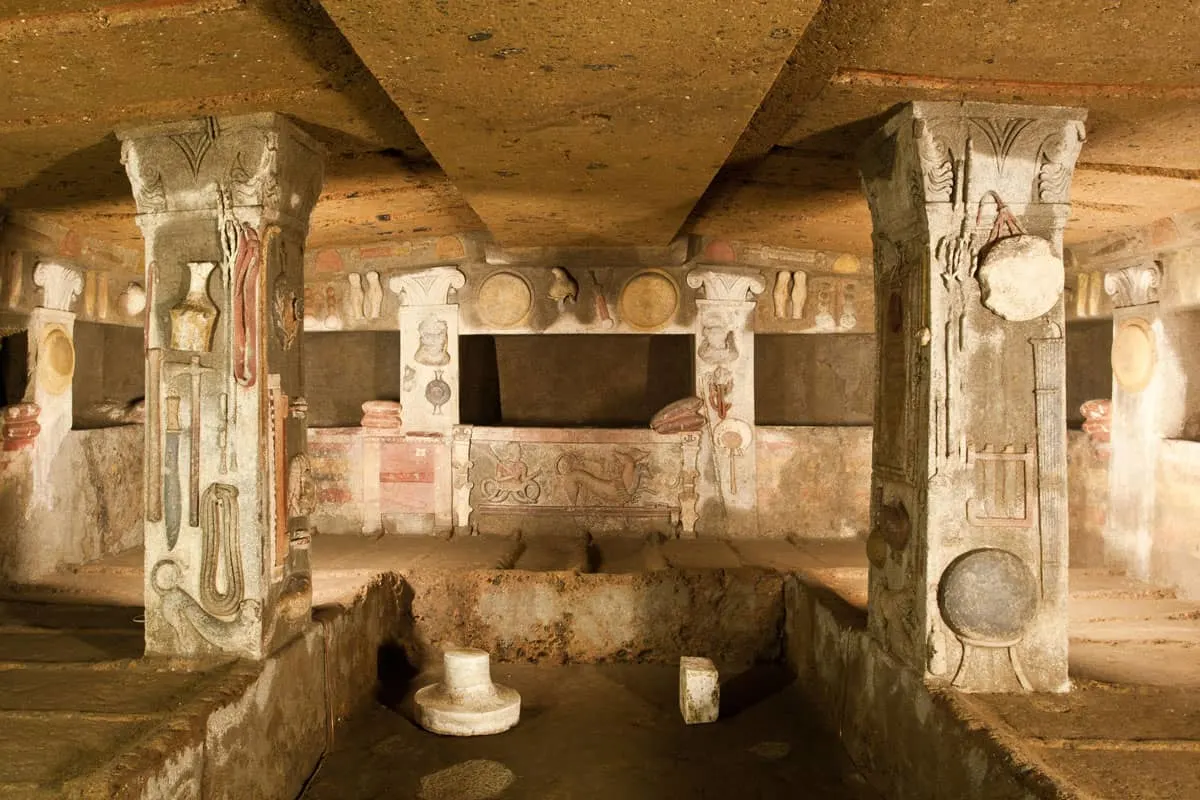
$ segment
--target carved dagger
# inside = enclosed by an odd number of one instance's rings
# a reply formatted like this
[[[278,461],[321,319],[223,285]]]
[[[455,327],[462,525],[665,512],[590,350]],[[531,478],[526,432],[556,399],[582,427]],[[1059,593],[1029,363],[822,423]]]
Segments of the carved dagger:
[[[178,540],[181,518],[181,487],[179,469],[179,442],[181,434],[181,426],[179,417],[180,397],[172,394],[166,397],[165,460],[164,471],[165,521],[168,549],[173,549]]]

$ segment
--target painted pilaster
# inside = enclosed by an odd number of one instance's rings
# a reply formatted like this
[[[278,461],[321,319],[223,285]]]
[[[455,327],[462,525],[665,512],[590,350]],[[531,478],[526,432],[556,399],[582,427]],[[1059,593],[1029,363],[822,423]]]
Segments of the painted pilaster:
[[[260,659],[292,635],[309,615],[312,597],[308,569],[308,516],[315,502],[307,457],[302,346],[303,249],[310,215],[322,185],[323,149],[285,118],[271,113],[228,118],[204,118],[121,132],[123,160],[132,186],[145,243],[146,281],[146,645],[147,653],[187,657],[227,654]]]
[[[763,275],[755,270],[700,267],[688,273],[687,284],[704,295],[696,299],[694,371],[696,395],[704,400],[708,422],[700,442],[700,510],[696,530],[701,535],[753,536],[757,534],[757,472],[755,450],[754,365],[754,325],[755,297],[766,289]]]
[[[1062,230],[1069,214],[1068,194],[1074,165],[1084,139],[1082,110],[974,103],[911,103],[893,116],[862,150],[862,175],[873,218],[879,367],[872,477],[869,628],[890,652],[931,678],[970,691],[1067,691],[1067,563]]]
[[[1161,437],[1160,425],[1171,397],[1182,393],[1181,381],[1164,365],[1162,357],[1168,348],[1160,312],[1159,295],[1162,273],[1158,263],[1147,261],[1104,274],[1104,288],[1114,304],[1112,359],[1113,378],[1109,472],[1109,502],[1104,535],[1106,561],[1144,580],[1150,577],[1154,534],[1158,454]]]
[[[436,267],[393,275],[389,280],[389,287],[399,298],[399,325],[401,336],[401,398],[404,431],[408,432],[449,434],[459,420],[459,341],[459,311],[455,291],[465,286],[465,275],[455,267]]]
[[[54,497],[50,481],[51,466],[73,423],[73,395],[72,384],[75,366],[74,327],[76,316],[72,309],[76,299],[84,285],[80,271],[52,262],[42,262],[35,267],[33,277],[34,285],[41,290],[41,303],[31,311],[28,322],[28,379],[24,401],[37,405],[40,410],[38,422],[41,427],[32,451],[33,483],[32,506],[50,508]]]

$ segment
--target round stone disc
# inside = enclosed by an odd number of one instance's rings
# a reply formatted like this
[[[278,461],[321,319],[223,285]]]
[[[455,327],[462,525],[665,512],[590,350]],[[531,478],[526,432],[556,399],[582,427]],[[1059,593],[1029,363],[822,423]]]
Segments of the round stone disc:
[[[56,395],[61,394],[71,386],[75,363],[75,352],[70,336],[61,328],[53,327],[43,336],[41,347],[41,355],[38,366],[38,377],[44,388],[51,394]]]
[[[938,600],[943,617],[950,629],[965,639],[998,645],[1018,640],[1036,614],[1038,598],[1035,580],[1028,566],[1014,553],[996,548],[982,548],[967,552],[953,561],[943,573],[939,583]]]
[[[1053,252],[1050,242],[1037,236],[1019,235],[999,240],[988,249],[982,259],[977,275],[985,307],[1008,321],[1027,321],[1042,316],[1054,307],[1063,291],[1065,275],[1062,259]]]
[[[1111,354],[1111,363],[1114,376],[1120,386],[1127,391],[1136,392],[1143,390],[1149,383],[1153,375],[1156,362],[1156,349],[1153,332],[1147,320],[1133,317],[1121,323],[1114,337]]]
[[[621,318],[632,327],[641,330],[654,330],[660,328],[670,322],[678,306],[679,292],[674,282],[666,275],[660,272],[651,270],[640,273],[627,282],[620,295],[620,308]]]
[[[488,276],[479,287],[476,300],[479,316],[486,324],[500,328],[510,328],[522,322],[531,310],[533,298],[530,286],[522,277],[512,272],[502,271]]]

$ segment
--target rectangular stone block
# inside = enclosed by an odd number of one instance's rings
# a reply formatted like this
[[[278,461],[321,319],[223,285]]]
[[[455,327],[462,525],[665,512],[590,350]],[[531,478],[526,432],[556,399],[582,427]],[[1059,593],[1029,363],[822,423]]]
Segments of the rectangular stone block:
[[[719,673],[709,658],[683,656],[680,660],[679,700],[681,713],[686,724],[697,724],[715,722],[719,715]]]

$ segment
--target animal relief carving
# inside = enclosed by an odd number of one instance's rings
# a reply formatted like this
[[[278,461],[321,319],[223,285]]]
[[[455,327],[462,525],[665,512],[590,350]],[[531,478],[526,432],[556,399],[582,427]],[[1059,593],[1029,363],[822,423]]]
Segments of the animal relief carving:
[[[556,471],[560,477],[560,482],[571,505],[582,506],[631,505],[639,499],[647,472],[646,459],[650,455],[647,451],[635,448],[627,451],[616,451],[608,468],[602,470],[586,464],[577,452],[566,452],[556,461]]]

